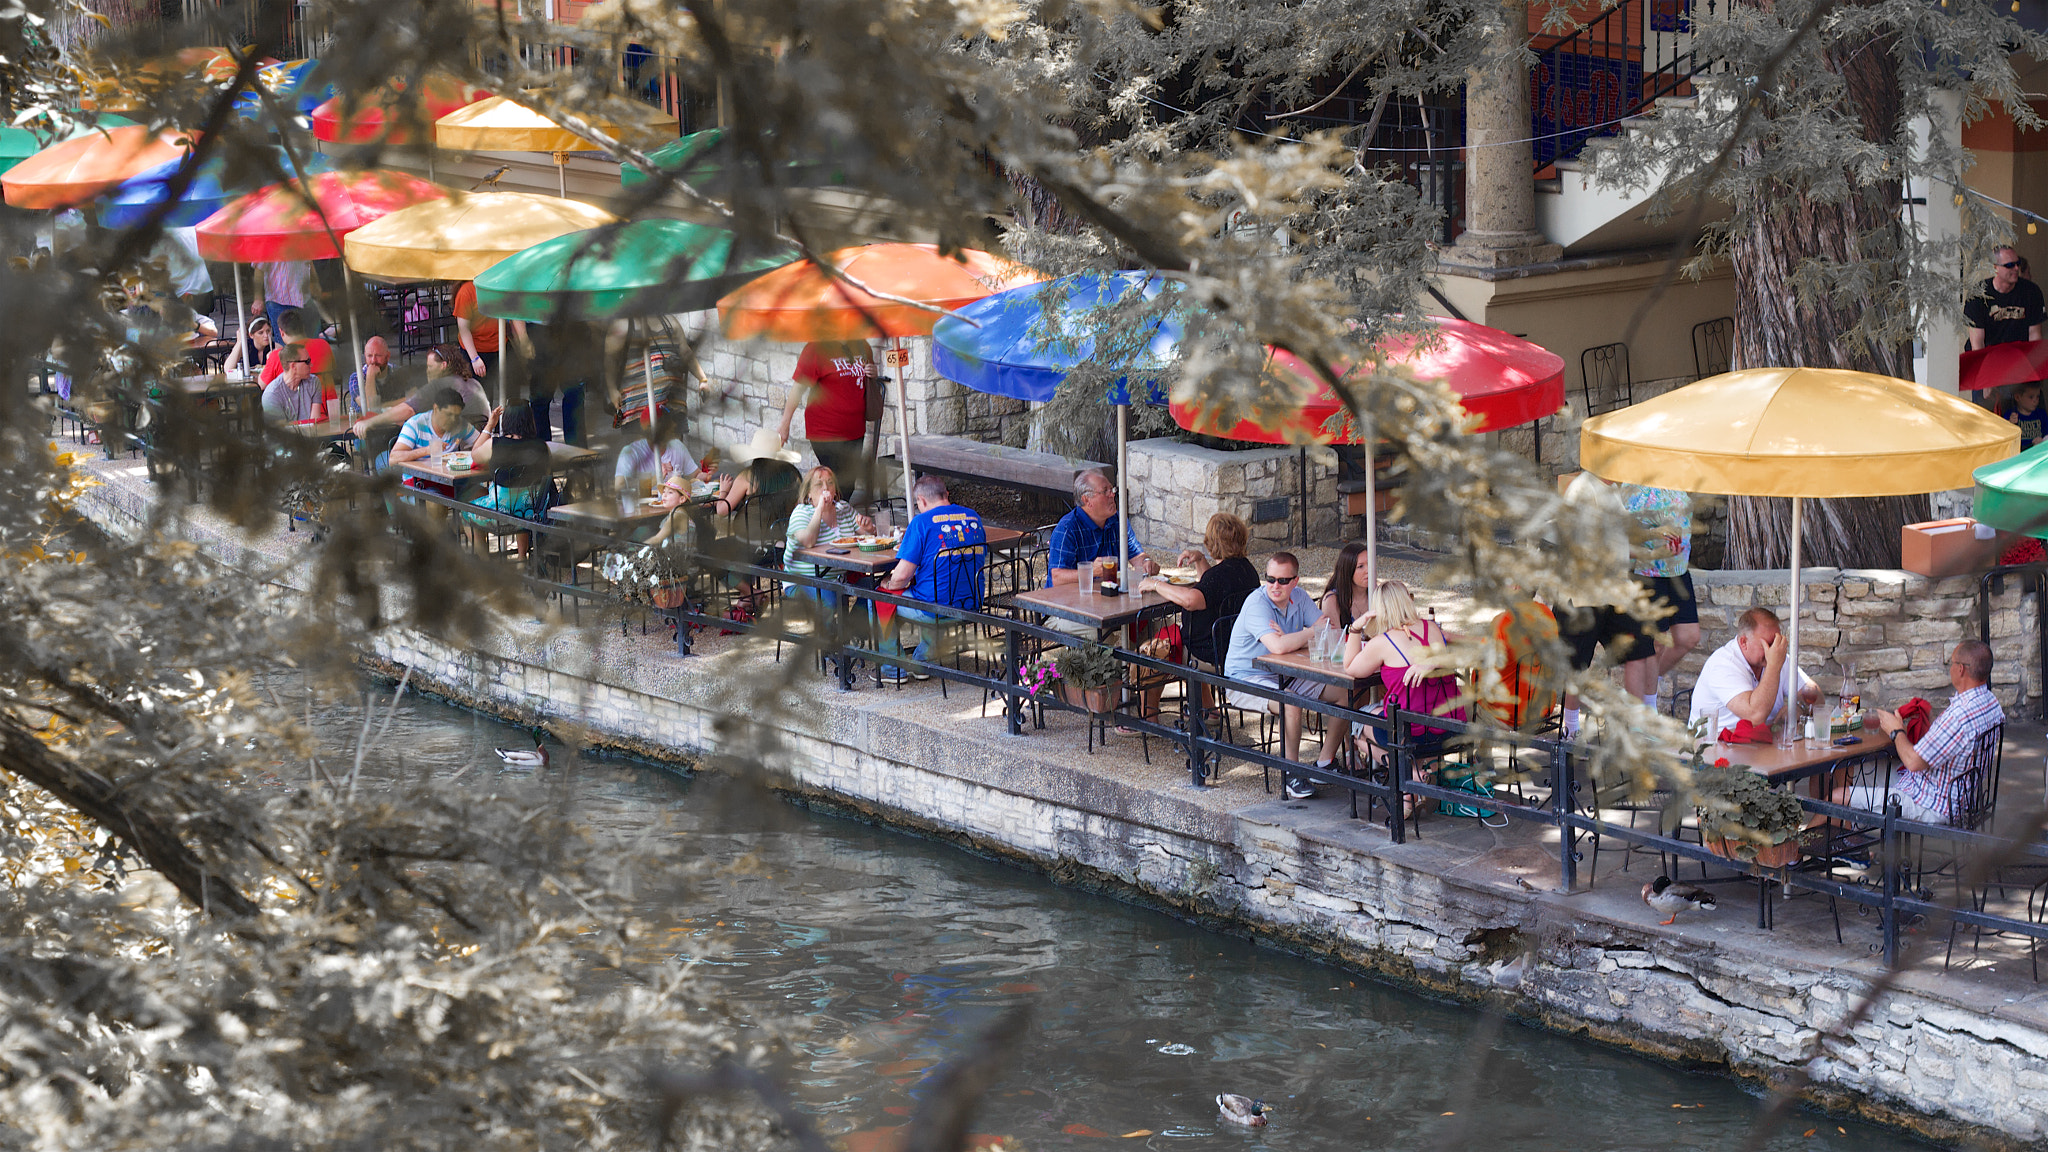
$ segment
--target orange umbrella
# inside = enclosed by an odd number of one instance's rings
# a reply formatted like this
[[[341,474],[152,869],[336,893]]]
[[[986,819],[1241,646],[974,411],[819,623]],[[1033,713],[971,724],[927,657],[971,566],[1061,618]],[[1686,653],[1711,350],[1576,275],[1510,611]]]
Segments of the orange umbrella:
[[[760,337],[796,342],[930,335],[941,314],[878,296],[833,276],[811,260],[788,265],[751,282],[720,301],[718,307],[728,339]],[[989,253],[972,249],[944,255],[932,244],[888,243],[841,249],[825,257],[849,277],[881,292],[952,310],[1008,288],[1044,280],[1044,275]]]
[[[329,143],[365,143],[380,140],[393,145],[412,143],[412,122],[395,116],[406,82],[396,80],[355,104],[353,116],[347,115],[343,99],[338,96],[320,104],[310,116],[314,138]],[[432,123],[456,110],[485,99],[489,94],[446,75],[429,76],[420,90],[418,114],[430,133]]]
[[[168,131],[157,132],[140,125],[128,125],[76,137],[50,146],[0,175],[0,188],[8,205],[28,209],[65,209],[85,203],[118,184],[160,166],[182,160],[190,147],[191,134]]]
[[[931,335],[940,313],[885,298],[832,275],[812,260],[803,260],[766,274],[720,300],[718,308],[726,336],[733,339],[757,337],[803,342]],[[826,255],[831,265],[869,289],[953,311],[1004,289],[1045,280],[1043,274],[986,252],[968,249],[945,255],[932,244],[885,243],[842,249]],[[900,442],[898,457],[903,469],[908,510],[915,510],[907,491],[913,480],[908,449],[909,429],[901,364],[895,372]],[[891,362],[903,360],[899,350]]]

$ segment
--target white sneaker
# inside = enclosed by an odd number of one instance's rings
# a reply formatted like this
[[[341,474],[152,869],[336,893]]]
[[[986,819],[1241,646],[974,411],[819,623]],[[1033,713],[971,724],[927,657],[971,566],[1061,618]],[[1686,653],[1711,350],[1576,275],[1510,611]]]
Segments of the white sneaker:
[[[1284,796],[1290,800],[1304,800],[1317,796],[1317,790],[1305,780],[1296,778],[1288,780],[1284,789]]]

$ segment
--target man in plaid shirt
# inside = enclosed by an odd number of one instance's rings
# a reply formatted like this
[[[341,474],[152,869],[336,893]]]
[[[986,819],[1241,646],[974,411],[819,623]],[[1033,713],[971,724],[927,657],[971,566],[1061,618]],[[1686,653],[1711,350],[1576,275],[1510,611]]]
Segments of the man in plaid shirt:
[[[1875,714],[1879,727],[1891,740],[1902,765],[1893,778],[1892,792],[1900,798],[1904,818],[1921,823],[1944,824],[1952,823],[1953,783],[1969,766],[1978,738],[2004,722],[2003,710],[1987,686],[1992,667],[1992,654],[1988,644],[1971,639],[1956,646],[1948,671],[1955,694],[1948,706],[1917,743],[1906,738],[1905,726],[1896,712],[1878,710]],[[1835,803],[1876,811],[1882,806],[1884,790],[1867,785],[1838,789]]]

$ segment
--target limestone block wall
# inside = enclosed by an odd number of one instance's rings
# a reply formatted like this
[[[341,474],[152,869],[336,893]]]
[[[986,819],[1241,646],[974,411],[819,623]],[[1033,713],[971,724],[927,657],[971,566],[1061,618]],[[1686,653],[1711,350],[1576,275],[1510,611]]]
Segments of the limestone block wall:
[[[1128,453],[1135,525],[1140,541],[1150,548],[1168,551],[1198,545],[1210,515],[1227,511],[1243,518],[1252,526],[1254,552],[1277,550],[1300,542],[1299,490],[1301,459],[1298,449],[1283,447],[1222,451],[1164,437],[1132,442]],[[1351,537],[1356,521],[1341,515],[1337,494],[1334,456],[1310,450],[1308,460],[1311,541],[1325,544]],[[1285,499],[1285,513],[1272,519],[1259,520],[1260,501]]]
[[[1845,665],[1852,669],[1859,685],[1875,689],[1881,704],[1890,708],[1916,694],[1934,699],[1951,693],[1946,664],[1956,642],[1979,635],[1976,611],[1977,576],[1959,576],[1936,580],[1897,570],[1810,568],[1804,570],[1801,621],[1802,666],[1832,696],[1840,687]],[[1748,606],[1763,605],[1785,616],[1789,591],[1784,571],[1694,571],[1703,634],[1701,645],[1679,665],[1663,690],[1691,686],[1706,656],[1734,636],[1736,619]],[[2022,595],[2015,581],[1991,599],[1991,641],[1994,655],[1993,690],[2007,707],[2039,699],[2042,689],[2036,596]]]
[[[709,395],[694,409],[689,441],[692,451],[747,443],[758,428],[778,422],[802,345],[768,340],[731,341],[716,335],[716,313],[704,312],[674,318],[690,334],[713,333],[699,343],[700,360],[712,383]],[[884,361],[889,341],[870,342],[884,374],[902,377],[909,403],[911,434],[957,435],[1022,446],[1028,426],[1030,404],[981,394],[938,376],[933,369],[930,338],[908,338],[900,342],[911,358],[907,369],[890,368]],[[882,455],[895,454],[899,437],[894,384],[889,385],[880,441]],[[804,457],[805,468],[816,462],[803,441],[803,418],[798,415],[792,444]]]

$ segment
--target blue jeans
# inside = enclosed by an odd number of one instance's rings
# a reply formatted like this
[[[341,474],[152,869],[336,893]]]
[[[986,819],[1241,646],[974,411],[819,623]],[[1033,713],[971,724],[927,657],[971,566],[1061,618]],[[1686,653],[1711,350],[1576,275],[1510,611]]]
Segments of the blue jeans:
[[[923,626],[919,643],[911,654],[914,659],[928,662],[933,658],[937,637],[937,629]],[[901,606],[896,608],[896,620],[898,624],[906,620],[924,625],[934,624],[941,619],[937,615],[917,609]],[[896,629],[893,625],[877,645],[877,652],[900,655],[902,651]],[[898,670],[896,666],[885,662],[883,666],[885,670]],[[910,673],[910,668],[901,668],[902,673]]]
[[[801,597],[815,599],[821,602],[827,610],[837,611],[844,599],[841,593],[835,590],[816,588],[802,585],[784,584],[785,597]]]
[[[559,393],[562,403],[561,442],[571,444],[583,445],[582,411],[585,397],[585,385],[577,384],[565,388]],[[532,397],[529,403],[537,428],[546,436],[551,428],[551,412],[554,395]]]
[[[295,305],[281,304],[274,301],[265,301],[265,317],[269,320],[272,334],[273,347],[280,346],[282,334],[279,319],[286,311],[302,311],[305,305]],[[302,320],[310,320],[310,317],[302,317]],[[313,335],[309,330],[307,336]]]

